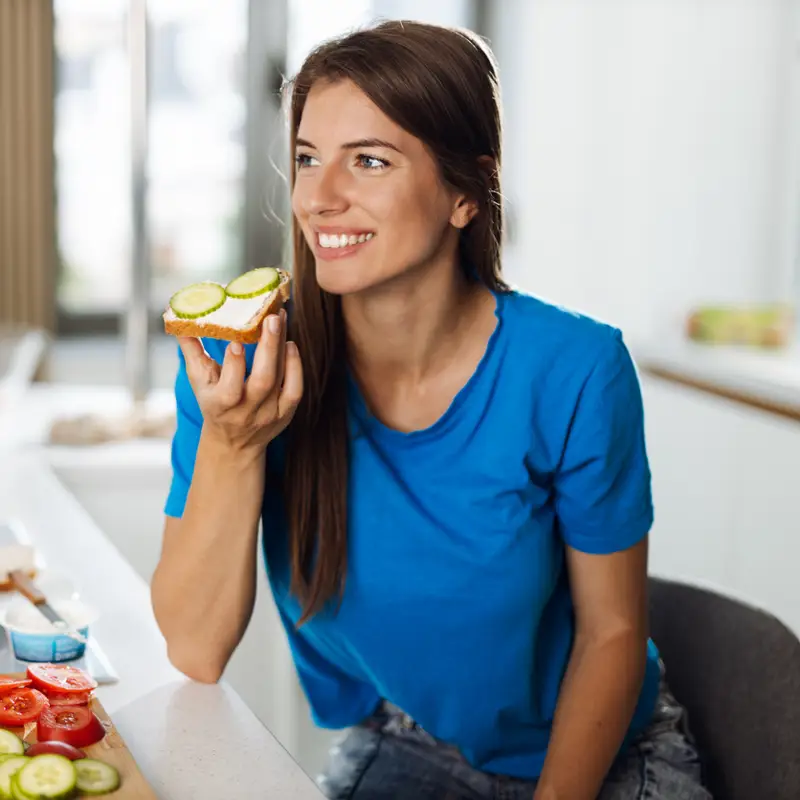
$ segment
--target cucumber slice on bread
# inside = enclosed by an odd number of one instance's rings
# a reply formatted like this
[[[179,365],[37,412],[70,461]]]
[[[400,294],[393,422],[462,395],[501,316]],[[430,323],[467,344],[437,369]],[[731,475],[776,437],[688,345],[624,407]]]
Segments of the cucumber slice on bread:
[[[260,267],[249,271],[235,278],[226,286],[225,291],[229,297],[240,299],[252,298],[273,290],[278,287],[280,280],[280,273],[272,267]]]
[[[188,320],[195,319],[208,315],[222,306],[227,298],[226,289],[219,284],[211,282],[202,282],[190,285],[173,294],[170,300],[170,307],[177,317]]]
[[[168,335],[222,340],[244,344],[257,344],[261,336],[263,322],[270,314],[277,314],[290,299],[291,289],[291,274],[281,268],[261,267],[234,278],[226,287],[219,284],[193,284],[175,295],[163,315],[164,330]],[[226,300],[218,305],[218,295],[221,290]]]

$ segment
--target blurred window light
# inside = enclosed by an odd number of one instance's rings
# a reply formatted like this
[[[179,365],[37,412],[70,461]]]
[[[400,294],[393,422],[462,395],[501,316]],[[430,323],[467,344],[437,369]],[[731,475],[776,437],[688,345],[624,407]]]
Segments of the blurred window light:
[[[329,0],[289,0],[289,41],[287,65],[290,74],[294,74],[300,67],[305,56],[316,46],[326,40],[367,24],[377,19],[412,19],[431,23],[472,28],[476,18],[476,0],[440,0],[434,3],[429,0],[340,0],[334,3]]]
[[[225,280],[241,267],[241,225],[244,190],[245,60],[247,41],[247,0],[151,0],[149,4],[151,69],[149,123],[148,212],[151,252],[153,305],[163,305],[163,297],[182,284],[198,278]],[[127,303],[129,287],[130,211],[130,101],[126,35],[127,2],[120,0],[56,0],[55,9],[57,70],[56,109],[57,230],[61,267],[58,291],[59,306],[70,313],[119,312]]]

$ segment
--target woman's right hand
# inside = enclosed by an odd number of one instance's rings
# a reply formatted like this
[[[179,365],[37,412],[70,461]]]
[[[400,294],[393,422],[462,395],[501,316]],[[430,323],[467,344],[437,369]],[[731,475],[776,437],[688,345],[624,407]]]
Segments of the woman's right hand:
[[[204,432],[220,442],[237,450],[261,450],[288,426],[302,397],[303,389],[302,365],[296,345],[286,341],[286,312],[282,308],[278,315],[269,315],[264,322],[260,340],[257,345],[250,376],[245,380],[246,367],[243,346],[238,343],[229,343],[221,366],[207,355],[199,339],[180,337],[179,343],[185,359],[187,374],[204,418]]]

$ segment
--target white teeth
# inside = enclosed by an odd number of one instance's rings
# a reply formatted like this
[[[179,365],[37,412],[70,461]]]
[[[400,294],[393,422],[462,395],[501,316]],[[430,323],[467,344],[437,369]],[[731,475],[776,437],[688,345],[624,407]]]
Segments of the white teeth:
[[[371,233],[356,235],[339,234],[341,235],[318,233],[318,240],[321,247],[334,249],[342,247],[350,246],[370,240],[375,235]]]

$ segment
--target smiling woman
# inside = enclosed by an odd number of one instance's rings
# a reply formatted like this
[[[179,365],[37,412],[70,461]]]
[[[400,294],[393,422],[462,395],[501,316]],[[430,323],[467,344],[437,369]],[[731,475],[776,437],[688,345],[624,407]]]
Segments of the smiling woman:
[[[294,171],[292,181],[294,256],[290,318],[273,316],[258,345],[245,350],[216,340],[184,341],[176,391],[179,411],[163,553],[153,583],[154,606],[174,664],[199,680],[217,680],[242,636],[252,609],[259,519],[271,586],[315,722],[326,728],[349,728],[320,783],[329,798],[591,800],[708,800],[682,708],[671,695],[647,623],[647,542],[653,514],[639,380],[619,330],[508,288],[502,278],[501,132],[496,63],[484,40],[467,31],[412,22],[387,22],[328,42],[311,53],[288,88]]]

